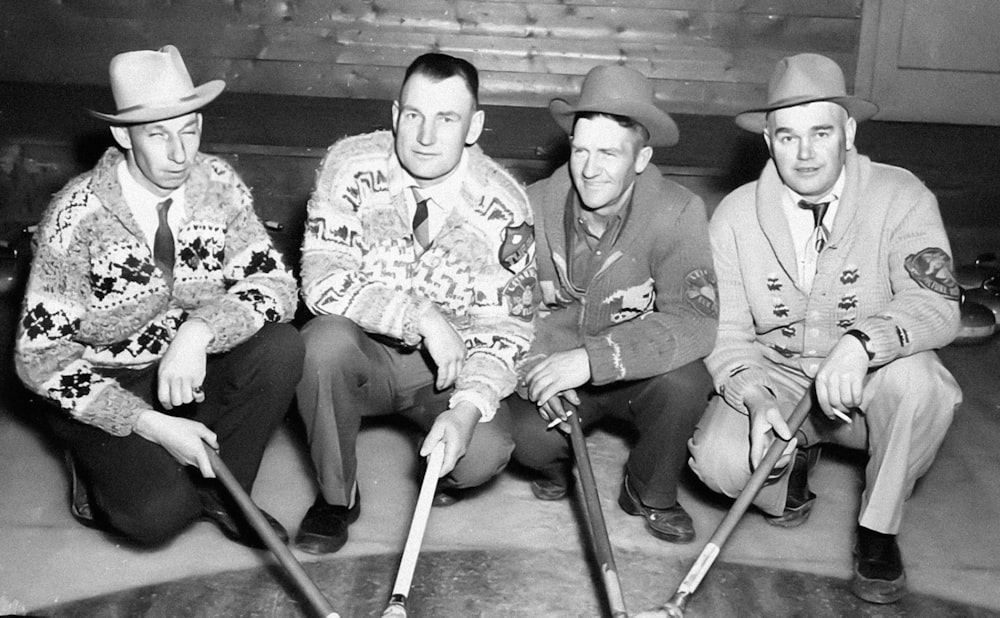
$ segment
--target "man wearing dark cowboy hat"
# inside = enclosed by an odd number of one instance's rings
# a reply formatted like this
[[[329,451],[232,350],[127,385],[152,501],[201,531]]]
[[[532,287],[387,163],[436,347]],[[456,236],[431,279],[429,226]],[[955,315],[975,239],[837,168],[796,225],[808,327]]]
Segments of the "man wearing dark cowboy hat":
[[[92,113],[111,124],[111,133],[121,149],[110,148],[92,170],[72,180],[52,201],[40,225],[16,347],[17,371],[26,385],[40,396],[44,420],[67,451],[73,474],[72,514],[85,525],[116,532],[139,544],[162,544],[200,516],[213,520],[230,539],[255,547],[264,547],[260,538],[225,498],[205,451],[215,449],[247,492],[254,482],[267,440],[288,409],[301,369],[303,349],[296,329],[285,323],[296,308],[296,285],[255,214],[249,190],[225,161],[198,153],[203,118],[197,111],[221,93],[225,84],[217,79],[195,88],[177,48],[168,45],[161,49],[126,52],[113,57],[109,71],[117,113]],[[270,517],[271,526],[287,537],[281,525]]]
[[[876,114],[876,105],[846,94],[843,73],[833,60],[812,53],[782,59],[770,80],[767,105],[738,115],[738,126],[763,135],[772,156],[759,179],[727,195],[713,216],[710,231],[720,294],[719,337],[707,363],[717,390],[690,443],[692,469],[712,488],[730,496],[738,495],[775,434],[791,442],[772,479],[754,501],[774,525],[789,527],[804,524],[816,499],[807,484],[807,474],[818,455],[818,443],[830,442],[866,450],[869,455],[858,523],[852,591],[867,602],[892,603],[905,593],[905,575],[896,539],[904,502],[932,462],[962,396],[959,387],[932,350],[950,342],[959,328],[958,288],[950,269],[949,247],[934,195],[916,178],[905,170],[873,162],[855,150],[856,124]],[[794,437],[785,422],[798,400],[814,385],[817,406]],[[933,261],[934,270],[920,267]]]
[[[708,243],[705,210],[701,198],[666,178],[650,162],[654,146],[674,146],[679,132],[672,119],[655,105],[651,83],[642,74],[623,66],[600,66],[588,72],[577,103],[553,99],[549,112],[570,137],[570,162],[528,189],[536,218],[537,257],[542,304],[536,324],[536,338],[521,371],[528,400],[514,396],[509,399],[515,422],[515,459],[540,473],[530,486],[537,499],[554,500],[565,496],[570,479],[571,452],[564,432],[547,430],[551,422],[576,412],[585,429],[610,416],[633,423],[639,436],[625,466],[618,504],[629,514],[643,517],[650,534],[673,543],[691,542],[695,533],[692,520],[677,500],[677,483],[686,459],[686,444],[712,385],[701,359],[710,351],[716,328],[716,289]]]
[[[303,520],[295,544],[304,551],[319,554],[336,552],[349,540],[348,528],[361,514],[361,494],[357,481],[356,440],[363,417],[400,414],[426,432],[419,453],[426,457],[438,443],[444,446],[441,486],[449,489],[435,498],[436,506],[448,505],[461,495],[456,490],[480,486],[505,468],[513,448],[507,413],[498,405],[516,384],[515,363],[527,347],[531,334],[531,291],[534,281],[532,221],[527,199],[519,183],[475,145],[486,119],[478,104],[478,72],[468,60],[432,52],[416,58],[407,68],[397,101],[392,106],[392,129],[345,138],[332,145],[323,161],[309,205],[302,260],[303,298],[315,317],[305,325],[306,367],[296,400],[304,420],[321,490]]]

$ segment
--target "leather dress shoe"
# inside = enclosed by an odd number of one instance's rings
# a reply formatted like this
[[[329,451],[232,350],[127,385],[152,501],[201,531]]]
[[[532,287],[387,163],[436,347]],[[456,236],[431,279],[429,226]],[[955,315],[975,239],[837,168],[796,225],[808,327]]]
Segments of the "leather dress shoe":
[[[69,451],[65,451],[65,460],[70,473],[71,503],[71,514],[77,522],[87,527],[95,529],[100,529],[93,514],[90,504],[88,488],[78,474],[73,456]]]
[[[302,521],[296,538],[295,545],[298,549],[311,554],[327,554],[336,552],[344,546],[348,539],[348,527],[357,520],[360,514],[360,493],[356,490],[355,495],[354,506],[349,508],[345,506],[328,504],[323,498],[322,494],[318,494],[314,503],[308,510]]]
[[[627,472],[622,484],[618,501],[621,508],[630,515],[640,516],[644,517],[647,528],[652,535],[662,540],[679,544],[688,543],[694,540],[695,532],[692,519],[679,502],[668,508],[662,509],[649,507],[642,503],[638,496],[631,487]]]
[[[808,474],[818,461],[820,453],[820,446],[809,448],[799,448],[795,453],[788,484],[785,508],[782,514],[777,516],[765,516],[765,521],[769,524],[775,526],[789,528],[800,526],[806,522],[816,501],[816,494],[810,491],[808,485]]]
[[[239,513],[235,516],[231,514],[236,507],[227,508],[220,502],[213,497],[202,494],[202,516],[213,522],[228,539],[254,549],[267,549],[266,544],[243,514]],[[259,509],[264,518],[280,539],[282,543],[287,544],[289,539],[288,533],[281,523],[265,511]]]
[[[851,591],[858,597],[870,603],[883,604],[895,603],[905,595],[905,573],[895,535],[881,533],[859,526],[854,552],[854,573],[851,583]]]

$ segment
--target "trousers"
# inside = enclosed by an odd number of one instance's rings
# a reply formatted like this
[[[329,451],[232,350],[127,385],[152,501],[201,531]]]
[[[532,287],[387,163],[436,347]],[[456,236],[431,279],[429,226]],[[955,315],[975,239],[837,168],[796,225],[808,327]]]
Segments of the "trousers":
[[[447,408],[453,389],[436,390],[433,363],[423,350],[404,349],[367,333],[349,319],[334,314],[314,317],[301,329],[306,349],[303,377],[297,388],[298,409],[305,425],[310,452],[323,499],[331,505],[350,506],[357,477],[356,441],[363,417],[400,414],[425,431],[430,429],[438,415]],[[443,487],[466,488],[483,484],[505,468],[513,448],[508,411],[502,407],[491,421],[478,424],[466,452],[439,485]]]
[[[632,487],[646,506],[654,508],[669,508],[677,502],[677,484],[687,457],[687,441],[704,409],[706,398],[712,389],[711,379],[702,361],[698,360],[655,377],[600,386],[586,385],[576,389],[581,404],[576,412],[585,431],[604,419],[611,418],[623,419],[635,426],[636,440],[626,462],[626,470]],[[547,429],[547,424],[539,414],[536,405],[513,394],[508,400],[513,421],[515,446],[514,460],[549,477],[560,475],[571,462],[572,448],[567,435],[560,431]]]
[[[220,457],[243,488],[250,493],[268,440],[289,409],[302,368],[303,348],[299,334],[292,325],[267,323],[249,339],[228,352],[208,357],[203,387],[205,401],[164,410],[156,398],[157,364],[140,370],[105,370],[156,411],[201,422],[217,434]],[[225,494],[219,481],[204,479],[196,468],[181,465],[164,448],[134,433],[120,437],[74,419],[53,404],[44,403],[44,419],[60,444],[71,453],[78,473],[89,489],[91,507],[98,525],[115,531],[140,544],[162,544],[202,514],[201,492],[209,491],[218,497]]]
[[[912,492],[916,482],[930,467],[962,399],[961,388],[933,352],[923,352],[895,360],[868,373],[862,394],[862,401],[850,424],[827,418],[816,405],[800,429],[799,446],[831,443],[867,451],[869,456],[865,471],[865,484],[857,523],[878,533],[897,534],[901,524],[903,505]],[[722,397],[713,397],[689,443],[691,468],[709,488],[731,497],[737,496],[750,477],[749,454],[749,417],[726,404]],[[772,363],[770,373],[780,408],[786,420],[812,382],[804,373]],[[782,478],[761,490],[753,503],[765,513],[778,516],[784,510],[791,465]]]

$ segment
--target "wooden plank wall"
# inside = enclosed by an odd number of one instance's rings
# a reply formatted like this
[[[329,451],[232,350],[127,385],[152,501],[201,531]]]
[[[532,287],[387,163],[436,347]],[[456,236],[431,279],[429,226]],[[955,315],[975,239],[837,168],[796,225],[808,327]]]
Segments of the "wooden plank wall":
[[[634,67],[654,79],[658,98],[673,112],[726,115],[761,102],[773,62],[790,53],[815,50],[839,61],[851,81],[855,72],[862,0],[184,0],[0,0],[0,81],[72,84],[107,84],[107,62],[116,52],[174,44],[181,49],[197,82],[222,76],[236,92],[366,99],[393,99],[405,67],[418,54],[434,49],[467,57],[483,72],[483,103],[543,108],[553,96],[574,96],[584,73],[595,65],[619,63]]]

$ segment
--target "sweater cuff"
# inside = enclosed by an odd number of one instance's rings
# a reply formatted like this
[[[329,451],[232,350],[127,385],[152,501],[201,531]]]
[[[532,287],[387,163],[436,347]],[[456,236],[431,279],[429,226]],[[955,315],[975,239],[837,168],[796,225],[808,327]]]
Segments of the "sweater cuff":
[[[609,334],[586,337],[585,344],[591,368],[591,383],[596,386],[604,385],[626,379],[626,371],[620,347]]]
[[[400,338],[405,345],[415,347],[421,343],[422,337],[419,331],[419,325],[420,319],[425,311],[434,304],[431,300],[420,298],[412,298],[412,301],[404,312]]]
[[[762,367],[741,365],[735,367],[728,372],[729,376],[722,380],[717,381],[716,386],[717,391],[723,396],[728,405],[743,414],[749,415],[744,402],[744,397],[750,388],[763,387],[774,392],[774,388],[766,371]]]
[[[869,339],[867,349],[873,356],[869,362],[870,367],[882,366],[899,357],[902,351],[904,342],[900,340],[903,336],[892,318],[886,316],[876,315],[862,320],[853,326],[853,329],[861,331],[867,335]]]

